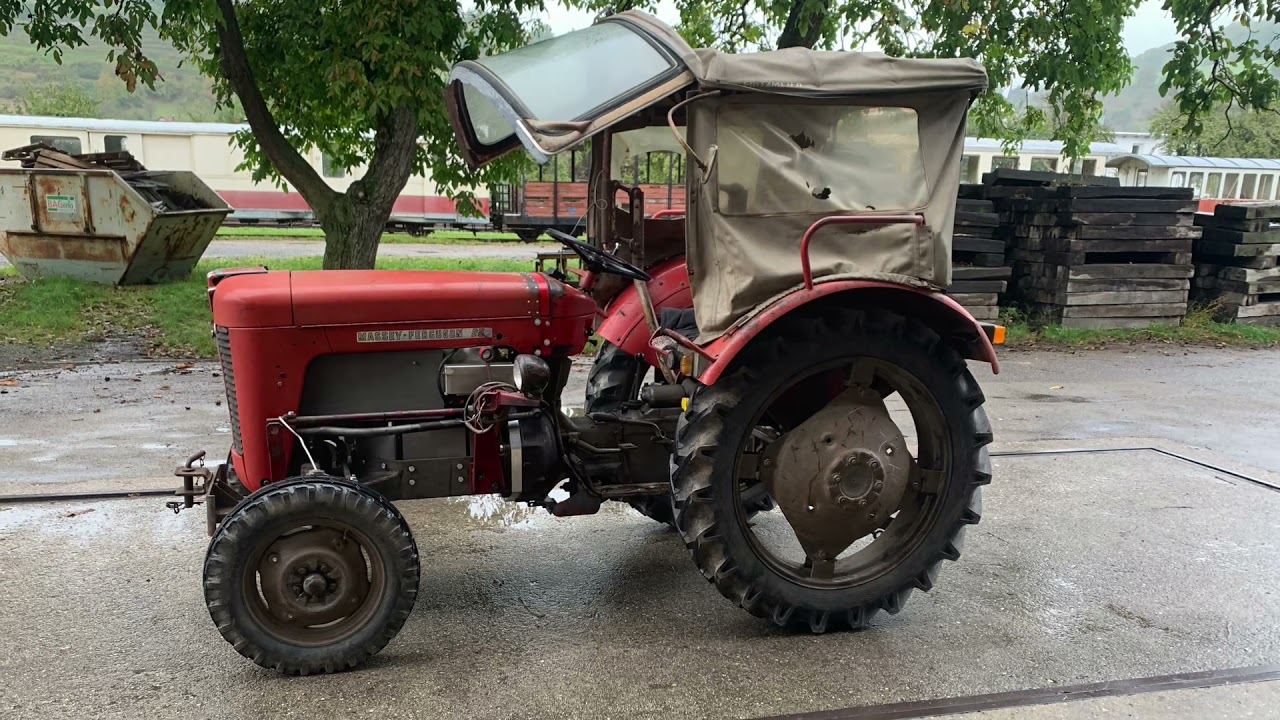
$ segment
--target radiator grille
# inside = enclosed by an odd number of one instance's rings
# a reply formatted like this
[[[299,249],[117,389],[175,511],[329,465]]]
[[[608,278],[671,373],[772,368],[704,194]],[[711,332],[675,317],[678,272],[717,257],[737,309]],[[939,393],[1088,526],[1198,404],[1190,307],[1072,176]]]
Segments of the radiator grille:
[[[243,452],[238,408],[229,334],[228,329],[218,326],[215,331],[215,340],[221,365],[230,417],[230,424],[233,442],[233,447],[237,453]]]

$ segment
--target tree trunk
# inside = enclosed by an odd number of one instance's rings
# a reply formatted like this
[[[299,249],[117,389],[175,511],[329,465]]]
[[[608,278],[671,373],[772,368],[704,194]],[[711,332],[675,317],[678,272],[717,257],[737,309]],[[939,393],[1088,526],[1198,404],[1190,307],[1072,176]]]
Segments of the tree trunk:
[[[792,47],[813,48],[820,37],[830,11],[830,0],[793,0],[791,9],[777,45],[777,49]]]
[[[374,147],[364,176],[351,184],[346,193],[338,193],[327,184],[320,174],[283,134],[261,92],[249,63],[235,9],[235,0],[215,0],[223,18],[216,28],[220,42],[220,68],[244,109],[248,123],[264,153],[282,176],[291,182],[311,207],[325,233],[326,243],[323,265],[325,269],[373,269],[380,239],[395,202],[411,174],[417,149],[418,125],[414,110],[408,107],[395,107],[378,123],[374,133]]]
[[[317,214],[325,234],[324,269],[372,269],[375,265],[380,239],[390,214],[390,205],[357,202],[349,193],[338,197],[323,213]]]

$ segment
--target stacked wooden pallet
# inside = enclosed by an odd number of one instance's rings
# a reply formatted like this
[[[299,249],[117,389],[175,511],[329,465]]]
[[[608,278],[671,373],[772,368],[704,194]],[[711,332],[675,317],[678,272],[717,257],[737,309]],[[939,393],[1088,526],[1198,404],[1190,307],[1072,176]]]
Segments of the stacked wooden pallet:
[[[1000,236],[1006,241],[1015,279],[1008,298],[1040,318],[1070,328],[1132,328],[1157,324],[1178,325],[1185,314],[1193,267],[1191,249],[1201,230],[1192,225],[1196,206],[1190,188],[1120,187],[1111,184],[1061,185],[1004,184],[997,178],[986,191],[1001,214]]]
[[[1195,245],[1195,276],[1193,296],[1196,300],[1211,303],[1217,308],[1220,318],[1253,325],[1280,325],[1280,204],[1260,205],[1218,205],[1213,215],[1196,215],[1196,224],[1202,228],[1203,236]]]
[[[998,318],[1000,294],[1006,290],[1011,271],[1006,261],[1004,241],[997,238],[999,218],[991,201],[983,198],[981,185],[966,185],[961,188],[954,222],[952,251],[953,281],[946,291],[978,320],[990,320]]]

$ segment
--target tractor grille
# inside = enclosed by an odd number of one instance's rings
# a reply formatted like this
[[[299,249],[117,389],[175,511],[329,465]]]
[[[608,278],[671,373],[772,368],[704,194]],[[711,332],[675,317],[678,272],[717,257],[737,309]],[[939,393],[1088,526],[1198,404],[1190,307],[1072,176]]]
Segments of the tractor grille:
[[[239,416],[229,334],[228,329],[218,326],[215,330],[215,340],[221,365],[230,417],[230,424],[233,442],[233,447],[236,452],[243,452]]]

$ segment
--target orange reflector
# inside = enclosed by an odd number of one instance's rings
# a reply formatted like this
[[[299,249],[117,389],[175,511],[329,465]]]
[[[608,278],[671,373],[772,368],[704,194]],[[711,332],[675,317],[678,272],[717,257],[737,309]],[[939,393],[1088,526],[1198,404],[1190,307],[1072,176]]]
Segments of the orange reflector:
[[[992,343],[995,345],[1002,345],[1005,343],[1006,331],[1006,327],[997,325],[994,328]]]
[[[686,354],[681,356],[679,366],[679,374],[682,376],[689,377],[693,376],[693,355]]]

